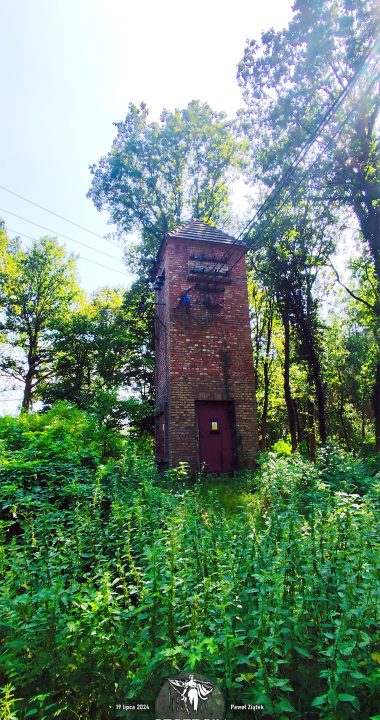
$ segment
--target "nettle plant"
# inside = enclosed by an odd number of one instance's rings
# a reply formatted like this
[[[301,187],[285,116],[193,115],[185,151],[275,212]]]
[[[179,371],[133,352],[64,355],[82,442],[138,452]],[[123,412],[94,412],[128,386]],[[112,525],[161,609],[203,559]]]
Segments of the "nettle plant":
[[[141,699],[152,706],[163,677],[181,672],[200,673],[216,680],[230,704],[263,704],[262,718],[370,719],[376,716],[380,688],[379,587],[375,570],[378,559],[379,481],[375,466],[357,462],[355,476],[367,478],[359,484],[346,483],[339,467],[351,457],[325,454],[314,464],[297,455],[284,456],[268,453],[257,472],[247,472],[232,480],[190,482],[183,467],[158,477],[152,458],[141,445],[120,435],[110,458],[103,457],[104,439],[90,415],[61,406],[42,415],[0,421],[2,487],[0,493],[2,520],[0,561],[3,579],[0,598],[1,627],[1,680],[4,688],[0,706],[4,718],[111,719],[119,716],[115,705],[127,699]],[[75,426],[76,445],[71,440]]]

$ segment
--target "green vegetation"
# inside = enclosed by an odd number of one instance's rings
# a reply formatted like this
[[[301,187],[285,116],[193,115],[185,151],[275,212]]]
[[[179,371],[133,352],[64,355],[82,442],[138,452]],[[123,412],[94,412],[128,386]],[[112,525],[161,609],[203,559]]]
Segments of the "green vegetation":
[[[0,358],[0,371],[9,379],[23,384],[24,390],[22,405],[24,410],[29,410],[39,385],[53,375],[53,352],[51,336],[64,315],[80,293],[74,274],[74,262],[72,258],[67,259],[65,251],[53,238],[44,237],[27,249],[23,248],[19,240],[9,241],[4,231],[0,228],[0,309],[2,313],[0,324],[0,339],[5,343]]]
[[[246,174],[266,198],[275,187],[278,191],[275,202],[269,202],[265,211],[255,215],[246,238],[252,252],[252,261],[262,289],[267,289],[283,324],[286,415],[293,448],[304,439],[314,455],[314,423],[322,443],[332,433],[326,416],[328,365],[323,343],[326,333],[318,306],[325,295],[321,288],[321,275],[326,283],[326,268],[331,266],[336,251],[342,252],[342,235],[347,228],[356,229],[357,253],[367,269],[367,290],[346,283],[362,313],[361,327],[374,342],[366,375],[372,372],[370,393],[362,401],[364,408],[370,401],[376,451],[380,450],[380,197],[379,93],[375,89],[378,83],[380,22],[379,5],[376,0],[299,0],[293,4],[293,15],[288,27],[276,31],[272,28],[262,33],[261,39],[248,40],[238,70],[238,82],[242,89],[245,106],[240,113],[242,135],[249,140],[250,159]],[[353,418],[348,406],[350,391],[347,386],[332,409],[335,427],[338,419],[340,439],[348,446],[353,445]],[[304,378],[302,389],[289,363],[294,356],[301,362]],[[311,153],[300,152],[316,133],[319,137]],[[326,114],[334,103],[335,110],[325,125]],[[345,286],[333,264],[334,279]],[[297,420],[300,416],[303,428],[300,436]],[[341,105],[338,100],[342,92],[347,94]]]
[[[225,113],[214,112],[208,104],[193,100],[186,108],[172,112],[163,109],[159,122],[148,122],[149,112],[144,102],[139,108],[131,103],[125,121],[116,123],[117,135],[107,156],[100,159],[98,164],[90,167],[93,176],[92,185],[88,194],[98,210],[106,209],[122,234],[137,229],[140,233],[140,241],[129,254],[129,263],[139,275],[146,276],[156,257],[162,238],[174,227],[192,217],[201,218],[220,225],[229,220],[231,179],[244,164],[243,159],[247,149],[246,140],[236,140],[232,131],[234,123],[226,119]]]
[[[141,288],[137,284],[131,289],[124,292],[117,288],[103,288],[87,299],[76,282],[75,261],[55,239],[46,237],[26,248],[17,240],[9,240],[0,223],[0,375],[6,389],[17,388],[23,393],[22,408],[28,412],[38,400],[47,408],[57,400],[70,401],[81,409],[90,409],[106,427],[120,427],[127,420],[140,431],[152,426],[154,361],[153,356],[153,323],[148,302],[142,300]]]
[[[380,438],[380,168],[378,70],[379,7],[375,0],[297,0],[289,27],[248,42],[237,74],[245,105],[234,121],[195,100],[182,110],[164,110],[159,122],[150,122],[147,107],[131,105],[108,154],[91,167],[92,185],[88,193],[98,210],[107,210],[120,238],[136,230],[140,241],[126,246],[126,262],[139,278],[129,291],[106,287],[86,299],[75,281],[75,263],[54,238],[43,238],[29,247],[9,238],[0,219],[0,367],[2,390],[20,390],[21,416],[0,418],[0,683],[0,720],[107,719],[118,717],[116,704],[131,700],[152,703],[164,676],[182,671],[202,673],[219,681],[228,703],[264,705],[260,718],[307,720],[380,720],[379,550]],[[229,478],[190,480],[183,465],[158,476],[152,451],[154,313],[151,268],[165,232],[192,216],[217,224],[246,242],[261,449],[258,469]],[[245,219],[231,216],[232,182],[237,176],[254,185],[254,201]],[[345,269],[335,259],[347,228],[355,232]],[[32,413],[39,401],[42,413]]]
[[[380,702],[379,582],[376,575],[380,485],[379,462],[354,459],[347,452],[326,446],[314,464],[297,454],[289,456],[284,442],[277,452],[263,455],[257,472],[246,472],[231,482],[190,482],[183,467],[158,477],[148,446],[100,426],[96,417],[60,402],[48,412],[0,420],[2,533],[1,642],[2,718],[115,718],[115,702],[131,699],[152,703],[163,676],[180,671],[200,671],[218,680],[229,701],[263,703],[263,718],[369,718],[375,715]]]

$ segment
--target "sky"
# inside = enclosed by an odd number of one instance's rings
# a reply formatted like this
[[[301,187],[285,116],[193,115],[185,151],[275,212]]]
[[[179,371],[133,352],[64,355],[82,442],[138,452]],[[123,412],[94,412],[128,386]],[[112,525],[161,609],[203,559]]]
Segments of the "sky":
[[[90,292],[106,285],[128,287],[132,279],[123,262],[122,248],[102,238],[116,229],[108,223],[107,213],[99,213],[86,195],[91,183],[89,167],[109,151],[116,132],[113,123],[124,119],[130,103],[146,102],[153,120],[158,120],[161,110],[185,107],[193,98],[208,102],[213,109],[234,116],[242,101],[236,78],[236,68],[243,55],[246,40],[259,36],[264,29],[284,27],[290,21],[292,1],[288,0],[236,0],[228,2],[221,0],[139,0],[0,0],[0,69],[1,91],[0,131],[0,214],[11,236],[19,235],[26,245],[44,235],[54,235],[71,252],[78,256],[79,280],[85,291]],[[64,220],[30,203],[33,202],[61,216]]]
[[[242,102],[236,79],[236,66],[243,55],[246,39],[259,36],[262,30],[286,25],[291,15],[289,0],[237,0],[223,3],[218,0],[194,0],[190,3],[172,0],[0,0],[0,25],[2,32],[0,51],[1,98],[0,131],[0,214],[9,229],[36,238],[43,235],[61,233],[67,237],[57,237],[69,250],[104,266],[100,267],[83,259],[78,262],[82,287],[88,292],[105,285],[128,285],[131,279],[123,262],[121,249],[99,238],[115,229],[107,223],[107,213],[98,213],[86,195],[91,183],[90,166],[109,151],[116,132],[113,122],[124,119],[130,103],[147,102],[153,120],[158,119],[162,108],[184,107],[193,99],[205,100],[216,110],[224,110],[232,117]],[[92,231],[94,235],[33,206],[25,200],[30,200]],[[112,258],[82,246],[78,242],[108,253]],[[11,190],[27,199],[23,200],[3,189]],[[25,220],[44,226],[38,227]]]

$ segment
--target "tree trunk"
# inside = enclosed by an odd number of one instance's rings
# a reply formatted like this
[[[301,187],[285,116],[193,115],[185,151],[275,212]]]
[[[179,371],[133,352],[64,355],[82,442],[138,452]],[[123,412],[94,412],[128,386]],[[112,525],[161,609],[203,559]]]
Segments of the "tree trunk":
[[[320,372],[320,368],[318,359],[315,354],[313,365],[314,376],[314,380],[316,391],[317,407],[317,411],[318,425],[321,442],[324,444],[327,440],[327,436],[325,414],[325,394]]]
[[[348,452],[351,452],[351,446],[345,420],[344,411],[344,390],[343,392],[344,385],[344,381],[339,371],[338,375],[340,383],[339,401],[338,412],[339,419],[341,424]]]
[[[294,410],[295,414],[297,431],[298,443],[299,445],[303,440],[303,429],[301,424],[300,411],[300,407],[299,402],[295,401],[294,400],[293,406],[294,404]]]
[[[291,437],[292,451],[294,452],[297,448],[297,434],[296,419],[294,407],[294,402],[291,394],[290,379],[290,327],[289,316],[287,312],[283,307],[280,311],[284,328],[284,393],[287,410],[290,435]]]
[[[361,410],[361,438],[363,443],[365,442],[366,438],[366,429],[365,422],[366,418],[365,413],[365,405],[364,398],[362,399]]]
[[[33,381],[35,377],[37,368],[38,360],[38,356],[36,355],[36,351],[37,343],[33,342],[29,349],[28,356],[27,355],[28,369],[25,378],[25,382],[23,399],[22,404],[22,411],[29,412],[31,406],[32,398]]]
[[[315,393],[317,405],[317,414],[319,434],[322,443],[326,443],[327,437],[325,411],[325,394],[321,374],[320,364],[316,348],[312,330],[308,321],[305,317],[302,309],[297,308],[297,318],[301,334],[301,339],[303,350],[305,354],[305,358],[311,371],[315,389]]]
[[[353,207],[357,217],[364,237],[368,244],[374,267],[375,276],[377,284],[377,296],[375,300],[374,314],[379,320],[380,316],[380,207],[379,203],[380,191],[380,185],[376,172],[372,177],[368,172],[367,167],[370,157],[370,144],[371,132],[363,133],[362,128],[358,127],[358,135],[362,150],[362,170],[355,176],[353,185],[356,190],[353,200]],[[375,430],[375,450],[380,451],[380,358],[377,363],[375,374],[375,381],[373,391],[373,403]]]
[[[265,359],[263,367],[264,375],[264,397],[261,424],[261,449],[265,451],[267,444],[267,421],[269,402],[269,389],[270,385],[269,376],[269,357],[271,341],[273,318],[273,305],[272,307],[272,314],[268,317],[267,330],[267,337]]]
[[[267,446],[267,420],[269,400],[269,364],[267,360],[265,360],[263,369],[264,371],[264,397],[262,414],[261,423],[261,449],[265,450]]]
[[[311,460],[315,461],[316,457],[316,441],[315,432],[314,419],[315,407],[313,401],[309,399],[307,403],[307,415],[308,419],[307,428],[308,443],[309,453]]]
[[[32,397],[32,385],[34,374],[33,368],[29,367],[25,378],[24,395],[23,394],[22,409],[27,413],[30,409]]]
[[[375,383],[373,391],[373,404],[375,424],[375,450],[380,452],[380,357],[377,363],[375,377]]]

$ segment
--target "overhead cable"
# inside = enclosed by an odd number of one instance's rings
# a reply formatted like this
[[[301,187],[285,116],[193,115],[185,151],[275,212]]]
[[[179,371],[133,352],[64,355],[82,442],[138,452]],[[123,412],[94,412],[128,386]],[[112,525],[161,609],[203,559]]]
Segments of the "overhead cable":
[[[93,247],[87,244],[58,232],[55,230],[48,228],[28,219],[10,211],[0,207],[0,211],[7,213],[37,227],[39,227],[58,236],[75,243],[83,246],[91,250],[110,258],[120,262],[120,258],[117,257],[106,252]]]
[[[29,199],[2,185],[0,185],[1,189],[21,199],[26,202],[35,206],[57,217],[62,220],[66,221],[76,227],[89,233],[118,247],[119,245],[98,233],[95,232],[49,209]]]
[[[273,189],[255,213],[254,217],[249,221],[233,243],[232,242],[228,257],[219,262],[215,263],[214,267],[210,269],[210,275],[228,263],[234,252],[231,248],[245,246],[242,254],[232,267],[234,267],[250,248],[244,242],[257,221],[265,213],[276,203],[277,199],[284,187],[289,186],[289,181],[294,174],[298,166],[318,139],[323,129],[327,126],[331,119],[356,83],[366,68],[368,61],[379,46],[378,40],[371,49],[365,54],[353,75],[323,116],[310,136],[306,139],[297,155],[295,159],[283,174],[278,183]],[[309,172],[322,152],[324,152],[331,143],[331,138],[329,142],[319,153],[317,157],[303,174],[295,187],[298,187]],[[286,199],[276,210],[260,233],[261,237],[264,231],[273,220],[286,202]],[[346,123],[352,111],[348,111],[344,120],[335,131],[332,139],[334,139],[338,133]],[[367,92],[377,80],[376,75],[367,89]],[[243,241],[240,240],[244,237]]]
[[[79,259],[85,261],[116,273],[121,274],[126,277],[129,277],[128,273],[116,269],[109,266],[104,265],[81,255],[79,255]],[[20,236],[27,238],[33,241],[37,239],[13,229],[7,227],[8,231]]]

